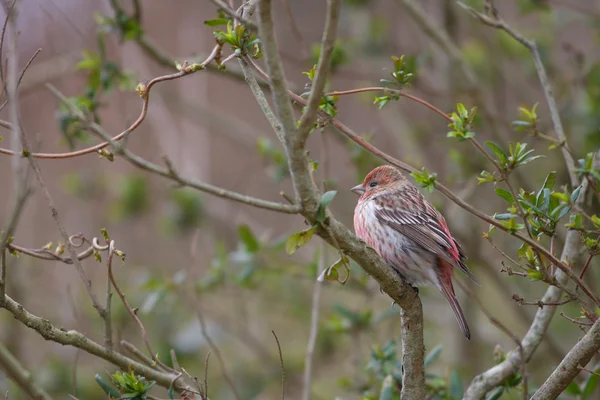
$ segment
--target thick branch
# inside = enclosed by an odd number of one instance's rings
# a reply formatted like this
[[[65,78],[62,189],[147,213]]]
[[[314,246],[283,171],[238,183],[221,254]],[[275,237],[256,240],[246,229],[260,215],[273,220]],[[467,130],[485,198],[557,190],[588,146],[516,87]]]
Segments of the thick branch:
[[[417,399],[424,399],[426,394],[425,385],[424,353],[425,351],[423,329],[423,313],[422,304],[419,297],[416,296],[410,307],[401,307],[401,314],[402,325],[401,329],[403,374],[401,397],[404,400]]]
[[[587,333],[568,353],[551,375],[537,391],[531,399],[536,400],[552,399],[556,398],[565,390],[568,385],[580,372],[580,367],[585,367],[600,348],[600,320],[597,320],[592,327]]]
[[[372,248],[358,238],[328,212],[326,226],[318,228],[317,233],[332,245],[351,257],[380,284],[381,288],[404,310],[402,320],[404,336],[403,346],[405,350],[403,384],[407,389],[402,392],[402,399],[420,400],[424,398],[425,381],[423,371],[422,309],[417,294],[408,286],[403,284],[398,274],[383,261]],[[283,126],[287,156],[296,194],[302,206],[302,214],[311,222],[316,222],[316,213],[318,209],[319,197],[317,189],[311,179],[303,146],[304,142],[299,136],[295,126],[292,106],[276,44],[271,13],[271,0],[260,0],[259,5],[259,30],[264,49],[277,116]]]
[[[8,296],[5,296],[5,308],[19,321],[28,327],[36,331],[45,339],[64,345],[73,346],[112,363],[125,371],[132,369],[137,373],[149,379],[154,380],[160,385],[168,389],[174,381],[175,388],[180,391],[186,389],[176,382],[178,375],[160,372],[125,356],[119,353],[107,349],[103,346],[93,341],[77,331],[60,329],[51,324],[48,320],[41,318],[30,313],[21,305]]]

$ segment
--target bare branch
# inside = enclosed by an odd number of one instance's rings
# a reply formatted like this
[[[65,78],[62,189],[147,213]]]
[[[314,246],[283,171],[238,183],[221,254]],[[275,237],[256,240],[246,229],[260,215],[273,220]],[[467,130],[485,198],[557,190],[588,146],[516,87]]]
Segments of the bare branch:
[[[402,349],[402,367],[403,365],[401,400],[424,399],[426,394],[424,359],[425,351],[423,331],[423,313],[421,300],[417,294],[410,307],[401,307],[401,327]]]
[[[305,111],[300,120],[298,131],[299,131],[299,141],[304,144],[317,116],[317,112],[326,83],[330,67],[331,58],[334,48],[336,38],[337,28],[342,2],[341,0],[327,0],[327,10],[325,27],[321,44],[321,49],[315,77],[312,83],[312,86]]]
[[[543,307],[538,310],[528,331],[521,342],[523,349],[523,355],[519,352],[512,352],[505,361],[491,368],[474,378],[464,395],[464,399],[469,400],[481,399],[489,391],[500,384],[518,370],[522,364],[528,362],[542,340],[556,311],[556,307]],[[571,230],[567,232],[561,257],[562,261],[572,261],[576,259],[579,253],[580,240],[578,231]],[[550,286],[542,298],[541,303],[557,303],[560,299],[564,290],[556,286]],[[560,269],[555,276],[557,283],[563,285],[569,280],[564,270]],[[586,195],[589,185],[584,181],[576,204],[582,204]]]
[[[280,343],[278,338],[274,330],[272,330],[272,333],[275,339],[277,344],[279,357],[280,361],[281,374],[282,386],[282,390],[281,399],[284,400],[285,398],[285,377],[286,377],[285,373],[283,357]]]
[[[575,187],[579,185],[579,180],[576,173],[574,160],[566,144],[566,137],[552,88],[547,75],[546,70],[541,59],[537,45],[534,40],[528,40],[510,26],[496,14],[489,16],[479,12],[459,1],[458,4],[472,15],[478,19],[484,24],[504,31],[528,49],[532,56],[536,70],[548,104],[554,129],[560,143],[565,143],[561,148],[569,174],[572,186]]]
[[[222,0],[210,0],[215,6],[224,12],[231,17],[239,21],[243,25],[251,29],[256,30],[258,26],[252,21],[242,17],[236,13],[233,9]]]
[[[107,141],[114,149],[116,153],[122,155],[126,160],[142,169],[146,170],[175,181],[179,184],[212,194],[219,197],[228,199],[256,207],[285,213],[294,214],[300,212],[300,207],[296,205],[290,205],[258,199],[192,179],[188,179],[179,175],[170,164],[165,168],[160,167],[132,153],[132,152],[110,139],[110,135],[99,125],[88,120],[86,116],[60,92],[52,86],[48,84],[48,88],[69,107],[71,113],[82,121],[87,123],[89,129]]]
[[[311,318],[309,336],[305,358],[303,381],[303,385],[302,400],[310,400],[311,393],[312,371],[314,352],[318,335],[319,322],[320,300],[322,289],[322,280],[316,279],[314,283],[311,311]],[[317,276],[320,276],[321,274],[327,267],[326,243],[322,241],[319,247],[319,263]]]
[[[31,373],[23,367],[20,363],[0,341],[0,369],[30,398],[36,400],[52,400],[52,397],[42,388],[38,384]]]
[[[548,378],[536,392],[531,399],[534,400],[540,400],[556,398],[563,392],[568,385],[580,372],[580,367],[585,367],[600,348],[600,320],[597,320],[592,327],[576,345],[569,351],[565,357]]]
[[[5,304],[4,308],[10,312],[15,318],[29,328],[35,330],[45,339],[64,345],[72,346],[83,350],[90,354],[110,362],[126,371],[132,369],[137,373],[157,382],[161,386],[168,389],[178,375],[160,372],[112,350],[109,350],[77,331],[60,329],[51,324],[48,320],[34,315],[30,313],[21,305],[8,296],[5,296]],[[173,385],[177,391],[188,390],[180,384]]]

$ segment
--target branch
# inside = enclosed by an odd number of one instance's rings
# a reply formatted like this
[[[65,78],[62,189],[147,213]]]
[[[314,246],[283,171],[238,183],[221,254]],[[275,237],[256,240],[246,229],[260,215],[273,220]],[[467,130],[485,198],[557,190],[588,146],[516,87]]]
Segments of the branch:
[[[5,296],[5,304],[4,308],[10,312],[15,318],[26,326],[36,331],[45,339],[64,345],[68,345],[85,351],[90,354],[108,361],[126,371],[133,369],[137,374],[142,375],[149,379],[154,380],[161,386],[168,388],[173,384],[176,390],[181,391],[188,390],[184,386],[176,381],[178,375],[160,372],[138,362],[114,351],[106,349],[105,347],[93,341],[79,332],[74,330],[66,330],[56,327],[48,320],[34,315],[30,313],[21,305],[8,296]]]
[[[469,400],[481,399],[489,391],[500,384],[517,371],[522,363],[528,362],[542,340],[556,311],[556,307],[543,307],[538,310],[530,327],[522,341],[523,355],[519,352],[512,352],[506,360],[475,377],[465,393],[464,399]],[[579,254],[580,241],[578,232],[574,230],[568,230],[565,240],[561,260],[575,260]],[[541,303],[558,303],[564,291],[556,286],[550,286],[542,298]],[[556,272],[556,282],[564,286],[568,280],[567,274],[562,269]],[[586,196],[589,185],[584,181],[576,204],[582,204]]]
[[[410,307],[401,307],[401,328],[402,350],[402,383],[401,400],[425,399],[426,392],[425,379],[424,356],[425,350],[423,330],[423,312],[421,300],[417,295]]]
[[[580,367],[585,367],[600,348],[600,320],[597,320],[592,327],[584,336],[567,354],[550,376],[536,392],[531,399],[534,400],[539,400],[556,398],[565,390],[567,386],[580,372]]]
[[[255,30],[258,28],[254,22],[244,18],[238,14],[222,0],[210,0],[216,7],[220,9],[228,15],[233,18],[239,21],[243,25],[253,30]]]
[[[322,93],[325,87],[330,67],[331,58],[334,48],[336,38],[337,28],[342,2],[341,0],[327,0],[327,10],[325,27],[321,43],[320,55],[315,76],[307,103],[305,111],[300,120],[298,129],[299,133],[299,140],[303,143],[305,142],[317,116],[318,107],[321,101]]]
[[[405,356],[403,362],[403,399],[420,400],[424,399],[425,382],[423,368],[422,306],[416,292],[402,282],[399,275],[383,261],[376,252],[327,212],[325,229],[318,224],[317,234],[355,260],[369,274],[378,282],[382,290],[388,294],[402,309],[402,319]],[[320,196],[311,178],[304,149],[304,141],[296,129],[291,102],[278,52],[273,25],[270,0],[260,0],[259,5],[259,32],[263,44],[274,101],[276,114],[283,127],[286,151],[295,192],[302,207],[302,215],[310,222],[316,222]]]
[[[161,167],[146,160],[136,155],[111,139],[109,134],[99,125],[88,120],[86,116],[60,92],[52,86],[48,85],[53,94],[66,104],[73,115],[87,124],[88,129],[95,133],[107,141],[114,149],[116,153],[122,156],[128,161],[142,169],[146,170],[175,181],[183,186],[186,186],[224,198],[246,204],[256,207],[284,213],[294,214],[300,212],[300,207],[296,205],[290,205],[259,199],[228,190],[199,181],[182,177],[172,166],[167,160],[167,168]]]
[[[528,49],[532,56],[536,70],[548,104],[554,129],[560,143],[565,143],[561,148],[569,174],[572,186],[575,187],[579,185],[579,180],[576,173],[574,161],[569,149],[566,144],[566,138],[556,102],[546,71],[541,59],[537,45],[534,40],[528,40],[516,31],[494,13],[490,16],[481,13],[459,1],[457,4],[467,11],[486,25],[499,29],[504,31]]]
[[[0,369],[29,397],[35,400],[52,400],[52,397],[39,386],[31,373],[23,367],[20,363],[0,341]]]

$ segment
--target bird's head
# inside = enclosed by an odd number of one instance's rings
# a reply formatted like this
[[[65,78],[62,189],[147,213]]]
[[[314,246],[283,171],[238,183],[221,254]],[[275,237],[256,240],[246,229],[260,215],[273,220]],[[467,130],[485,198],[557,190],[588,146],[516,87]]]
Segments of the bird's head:
[[[401,183],[407,180],[402,173],[395,167],[388,165],[384,165],[374,169],[367,175],[362,183],[352,188],[351,191],[361,196],[361,199],[371,198],[373,196],[396,186]]]

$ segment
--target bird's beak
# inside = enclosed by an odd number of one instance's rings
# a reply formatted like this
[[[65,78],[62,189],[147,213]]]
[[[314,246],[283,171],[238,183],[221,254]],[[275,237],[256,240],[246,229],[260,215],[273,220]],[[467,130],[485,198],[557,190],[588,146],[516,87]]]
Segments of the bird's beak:
[[[361,185],[363,184],[359,184],[351,189],[351,191],[358,195],[361,195],[365,193],[365,188]]]

